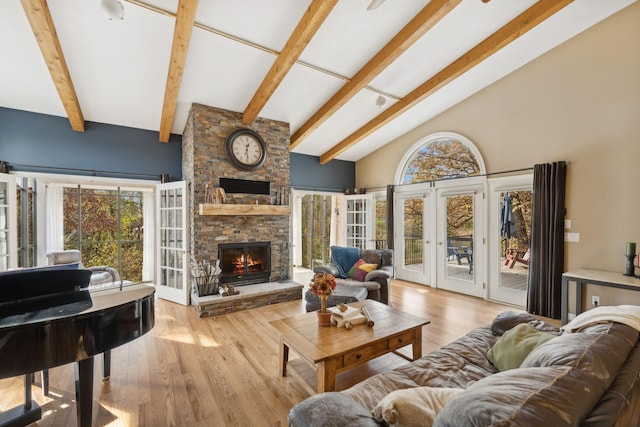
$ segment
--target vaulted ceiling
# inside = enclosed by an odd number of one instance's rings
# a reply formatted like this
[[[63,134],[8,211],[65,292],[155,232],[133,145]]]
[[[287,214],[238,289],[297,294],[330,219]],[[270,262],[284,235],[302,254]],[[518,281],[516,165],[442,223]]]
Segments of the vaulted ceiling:
[[[291,151],[319,157],[322,163],[335,159],[356,161],[635,1],[625,0],[387,0],[374,9],[369,0],[123,0],[124,19],[109,20],[99,0],[2,0],[0,7],[0,106],[10,108],[67,117],[73,130],[84,132],[85,120],[157,131],[159,143],[169,140],[169,133],[182,134],[191,103],[199,103],[240,112],[248,128],[257,116],[291,123]]]

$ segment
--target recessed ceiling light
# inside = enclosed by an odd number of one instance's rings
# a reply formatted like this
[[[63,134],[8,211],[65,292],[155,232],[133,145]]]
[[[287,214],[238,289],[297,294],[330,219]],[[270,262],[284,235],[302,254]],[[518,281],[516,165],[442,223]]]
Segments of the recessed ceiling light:
[[[386,0],[372,0],[369,5],[368,4],[367,10],[373,10],[377,8],[382,5],[385,1]]]
[[[122,20],[124,17],[124,6],[120,0],[101,0],[101,7],[106,14],[110,20]]]

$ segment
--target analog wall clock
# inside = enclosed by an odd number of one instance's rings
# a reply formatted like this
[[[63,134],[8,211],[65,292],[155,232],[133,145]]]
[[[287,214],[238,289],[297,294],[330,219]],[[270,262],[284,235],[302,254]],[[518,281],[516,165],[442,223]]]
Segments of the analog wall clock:
[[[260,135],[256,132],[250,129],[244,128],[236,130],[229,134],[225,140],[225,148],[226,154],[230,162],[238,169],[249,171],[255,170],[261,167],[264,163],[266,159],[266,144]]]

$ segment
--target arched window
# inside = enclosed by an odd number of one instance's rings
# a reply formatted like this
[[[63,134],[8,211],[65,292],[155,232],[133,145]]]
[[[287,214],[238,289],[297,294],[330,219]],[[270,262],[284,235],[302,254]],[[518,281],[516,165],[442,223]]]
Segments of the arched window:
[[[485,173],[484,163],[478,151],[470,141],[461,135],[447,132],[443,133],[433,134],[415,144],[402,161],[401,173],[396,182],[400,184],[407,184],[480,175]]]

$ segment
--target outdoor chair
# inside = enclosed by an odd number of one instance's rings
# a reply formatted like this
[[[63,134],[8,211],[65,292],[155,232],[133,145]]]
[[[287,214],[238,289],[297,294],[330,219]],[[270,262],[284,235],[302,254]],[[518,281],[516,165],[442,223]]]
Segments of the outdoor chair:
[[[511,270],[515,265],[518,262],[528,266],[529,264],[529,258],[530,254],[529,249],[510,248],[505,261],[505,266],[509,266]]]

